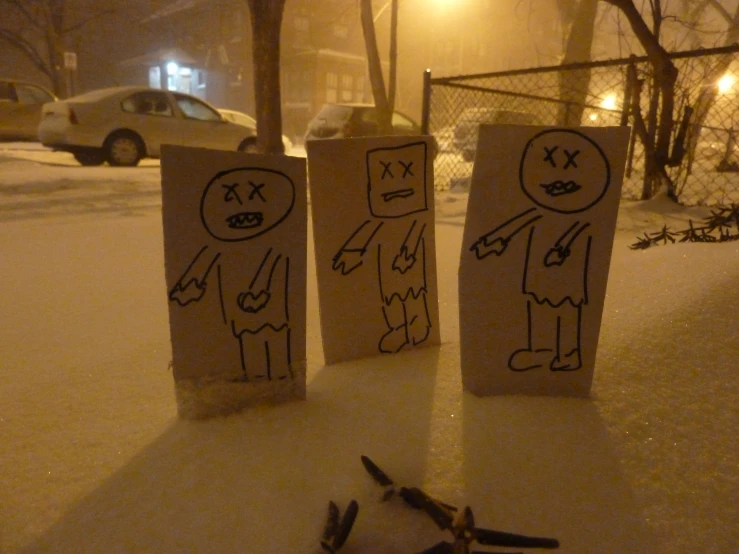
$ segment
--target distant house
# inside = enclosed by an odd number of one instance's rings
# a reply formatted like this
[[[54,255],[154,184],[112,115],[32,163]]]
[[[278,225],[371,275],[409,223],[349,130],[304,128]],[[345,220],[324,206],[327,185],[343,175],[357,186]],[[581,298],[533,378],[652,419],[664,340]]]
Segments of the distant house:
[[[251,74],[251,32],[246,4],[243,0],[174,0],[163,5],[139,22],[147,28],[150,45],[146,54],[125,60],[117,65],[121,83],[145,85],[193,94],[217,106],[252,112],[254,107],[252,87],[246,85]]]
[[[245,0],[174,0],[164,4],[140,23],[150,28],[151,46],[146,54],[123,61],[118,67],[121,83],[146,85],[194,94],[218,107],[234,109],[254,114],[252,46],[249,12]],[[342,0],[292,0],[286,3],[281,33],[281,84],[284,133],[296,138],[302,137],[309,121],[325,102],[365,102],[371,97],[368,85],[367,66],[357,7]]]

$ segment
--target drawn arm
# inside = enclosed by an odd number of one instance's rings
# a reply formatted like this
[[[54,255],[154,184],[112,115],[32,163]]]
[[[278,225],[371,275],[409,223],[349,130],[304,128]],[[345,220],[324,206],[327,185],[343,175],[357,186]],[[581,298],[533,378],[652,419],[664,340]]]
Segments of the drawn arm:
[[[197,302],[202,298],[206,291],[206,281],[211,270],[220,256],[220,252],[212,251],[206,244],[198,253],[174,286],[169,292],[168,297],[170,301],[175,301],[182,306],[186,306],[192,302]]]
[[[417,257],[417,252],[422,241],[426,224],[421,225],[417,220],[414,220],[408,233],[400,249],[399,253],[395,258],[393,262],[392,269],[403,274],[415,264]]]
[[[544,265],[548,267],[556,265],[561,266],[571,253],[571,246],[584,230],[588,228],[591,224],[577,221],[562,234],[551,249],[546,254],[544,260]]]
[[[382,222],[372,224],[372,220],[367,220],[358,227],[333,258],[333,263],[332,268],[336,271],[341,271],[342,275],[347,275],[362,264],[362,257],[365,253],[372,239],[382,226]]]
[[[240,292],[237,298],[237,302],[241,310],[248,313],[257,313],[265,307],[271,298],[271,288],[276,269],[283,256],[275,253],[271,248],[266,254],[254,275],[250,283],[247,291]]]
[[[477,259],[482,259],[494,253],[499,256],[505,251],[510,240],[518,233],[544,216],[536,214],[536,208],[533,207],[515,216],[477,239],[468,250],[475,252]]]

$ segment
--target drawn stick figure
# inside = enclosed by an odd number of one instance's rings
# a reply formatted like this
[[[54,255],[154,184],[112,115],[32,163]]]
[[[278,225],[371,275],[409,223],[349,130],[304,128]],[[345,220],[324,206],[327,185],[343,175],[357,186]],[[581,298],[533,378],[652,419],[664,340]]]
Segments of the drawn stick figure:
[[[292,378],[291,364],[289,312],[288,308],[290,260],[274,247],[246,247],[240,243],[266,234],[283,222],[291,212],[295,201],[295,188],[290,178],[281,172],[262,168],[237,168],[218,173],[206,186],[201,199],[200,212],[202,224],[211,236],[218,241],[217,246],[206,245],[202,247],[169,293],[169,299],[184,307],[203,298],[209,283],[215,278],[223,323],[229,326],[232,334],[239,342],[241,366],[244,380],[251,381]]]
[[[431,326],[426,299],[427,289],[425,244],[424,235],[427,225],[412,215],[427,211],[426,178],[427,145],[424,141],[396,147],[378,148],[367,151],[366,159],[368,204],[372,218],[366,220],[352,233],[333,258],[333,269],[347,275],[362,265],[369,248],[376,245],[378,279],[383,315],[387,327],[379,340],[378,348],[381,353],[395,353],[407,345],[416,346],[428,338]]]
[[[525,371],[546,366],[552,371],[571,371],[581,368],[580,336],[583,306],[588,305],[588,276],[590,255],[593,238],[587,212],[602,199],[610,185],[610,166],[602,149],[590,138],[575,130],[552,129],[540,132],[527,142],[520,162],[519,177],[521,189],[534,205],[497,226],[474,242],[469,249],[481,260],[492,254],[501,256],[513,238],[527,229],[528,236],[521,291],[527,296],[527,344],[510,355],[507,366],[514,371]]]

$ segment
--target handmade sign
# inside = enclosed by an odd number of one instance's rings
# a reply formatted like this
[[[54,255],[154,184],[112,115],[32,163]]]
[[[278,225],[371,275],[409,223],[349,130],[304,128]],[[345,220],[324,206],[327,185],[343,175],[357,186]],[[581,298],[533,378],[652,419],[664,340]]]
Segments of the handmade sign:
[[[523,126],[481,126],[460,259],[459,292],[462,376],[465,389],[479,395],[518,393],[584,396],[590,391],[616,221],[629,129],[624,127],[564,129]]]
[[[305,382],[307,194],[305,159],[170,146],[164,146],[161,160],[165,261],[175,382],[180,416],[198,417],[229,412],[259,402],[305,397]]]
[[[320,141],[310,141],[307,146],[322,335],[326,362],[331,363],[381,354],[390,354],[416,347],[439,344],[438,308],[435,257],[433,175],[430,138],[422,137],[375,137],[371,138]]]

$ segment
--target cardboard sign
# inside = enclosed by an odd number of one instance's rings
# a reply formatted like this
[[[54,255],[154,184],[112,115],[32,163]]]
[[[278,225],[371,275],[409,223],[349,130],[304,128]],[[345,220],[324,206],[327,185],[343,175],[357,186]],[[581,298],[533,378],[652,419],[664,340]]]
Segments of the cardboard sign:
[[[439,329],[435,255],[433,173],[430,142],[428,138],[415,136],[311,141],[307,144],[322,335],[326,362],[331,363],[382,354],[390,354],[418,347],[439,344]]]
[[[165,264],[173,355],[173,367],[180,414],[189,418],[229,412],[257,402],[305,397],[305,383],[307,192],[305,160],[283,156],[268,156],[165,145],[161,154]]]
[[[478,395],[519,393],[584,396],[590,391],[615,228],[629,129],[624,127],[563,129],[522,126],[481,126],[473,174],[460,262],[459,293],[462,373],[464,388]]]

